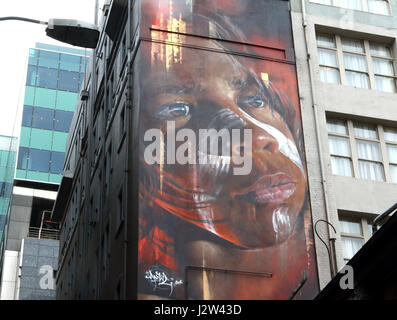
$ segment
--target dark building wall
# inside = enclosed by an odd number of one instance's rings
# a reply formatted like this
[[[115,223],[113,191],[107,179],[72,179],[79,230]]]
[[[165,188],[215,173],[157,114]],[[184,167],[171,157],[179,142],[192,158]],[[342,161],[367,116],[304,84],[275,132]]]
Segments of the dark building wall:
[[[311,216],[305,177],[305,165],[290,18],[288,2],[275,0],[263,2],[230,1],[227,7],[219,1],[152,1],[127,1],[114,2],[103,21],[101,38],[90,63],[87,80],[88,100],[79,101],[68,139],[65,172],[54,211],[55,215],[63,216],[57,284],[57,299],[102,298],[248,298],[273,298],[286,299],[294,296],[294,289],[303,284],[303,290],[298,293],[297,298],[311,298],[318,290],[317,274],[312,241]],[[244,219],[237,223],[219,225],[213,229],[195,217],[191,206],[185,209],[185,218],[180,210],[171,207],[184,198],[177,194],[160,194],[158,188],[148,189],[145,173],[159,169],[157,164],[148,167],[142,160],[145,146],[142,139],[145,130],[150,128],[150,109],[160,93],[170,96],[164,89],[179,80],[188,80],[183,84],[187,90],[195,79],[191,75],[201,67],[196,76],[203,79],[203,86],[211,87],[217,85],[209,79],[236,70],[245,75],[252,74],[251,80],[260,87],[260,92],[247,94],[246,98],[266,95],[278,103],[286,123],[277,130],[289,127],[294,133],[289,136],[294,142],[300,162],[286,164],[293,172],[302,171],[302,201],[291,207],[294,228],[280,239],[266,228],[271,225],[270,220],[258,222],[258,227],[245,225]],[[150,274],[173,276],[173,290],[157,290],[153,285],[156,280]],[[215,103],[207,91],[196,97],[197,101]],[[203,113],[196,124],[209,122],[217,116]],[[181,185],[193,180],[187,169],[180,178]],[[209,261],[197,260],[197,252],[208,253]],[[230,204],[225,199],[223,216],[228,216]],[[246,212],[250,208],[241,204],[233,204]],[[162,87],[154,87],[156,73]],[[154,179],[169,179],[165,172]],[[171,100],[181,102],[181,96],[175,94]],[[270,239],[259,239],[266,234],[271,234]],[[262,175],[250,177],[252,183]],[[201,287],[203,283],[209,284],[208,288]],[[171,247],[164,248],[169,240]],[[186,250],[194,253],[191,257]],[[217,69],[217,59],[221,66]],[[250,283],[246,288],[242,283]]]
[[[112,299],[127,298],[129,293],[125,293],[125,247],[127,243],[125,236],[125,219],[117,213],[127,214],[129,202],[127,195],[128,177],[127,155],[129,139],[127,131],[128,118],[132,104],[127,105],[127,32],[127,12],[126,7],[119,18],[117,38],[113,41],[103,32],[95,54],[95,61],[90,60],[87,81],[89,96],[87,101],[79,101],[68,140],[65,167],[65,172],[73,172],[73,177],[69,191],[65,193],[66,206],[62,208],[63,220],[60,244],[59,271],[57,281],[57,299]],[[122,199],[119,207],[117,204],[118,198]],[[106,18],[102,23],[103,28],[106,24]],[[131,292],[135,291],[129,286]]]

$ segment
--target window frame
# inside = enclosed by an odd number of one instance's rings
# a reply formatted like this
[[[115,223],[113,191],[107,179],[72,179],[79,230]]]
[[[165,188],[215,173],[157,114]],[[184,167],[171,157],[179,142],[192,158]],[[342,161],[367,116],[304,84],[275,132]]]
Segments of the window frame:
[[[349,140],[349,146],[350,156],[345,156],[332,153],[329,149],[330,158],[334,157],[335,158],[340,158],[347,159],[350,161],[351,171],[352,175],[347,177],[355,177],[355,175],[353,163],[353,155],[352,147],[350,139],[348,124],[349,123],[345,120],[341,119],[333,119],[332,117],[332,120],[339,120],[345,122],[345,125],[347,133],[345,134],[332,132],[328,131],[328,127],[327,129],[328,135],[328,142],[329,140],[329,136],[343,138],[347,139],[348,142]],[[335,175],[337,174],[332,173]]]
[[[347,81],[346,72],[352,72],[366,74],[368,77],[368,88],[357,87],[353,86],[355,88],[359,88],[384,92],[388,92],[388,91],[377,89],[375,77],[382,77],[392,79],[394,79],[394,90],[393,94],[397,94],[397,73],[396,62],[393,53],[393,49],[390,44],[347,36],[342,36],[338,34],[332,34],[320,31],[316,32],[316,36],[317,59],[319,71],[324,67],[338,70],[339,74],[339,84],[342,85],[350,86]],[[358,55],[365,57],[367,71],[360,71],[345,67],[344,53]],[[392,62],[394,76],[376,73],[375,72],[373,64],[373,59],[383,59]],[[332,50],[336,52],[337,66],[338,67],[321,64],[320,65],[318,49],[331,51]],[[361,53],[345,49],[341,46],[344,39],[348,39],[361,41],[365,52]],[[375,44],[382,45],[388,48],[390,55],[389,57],[376,55],[371,53],[371,44]],[[317,41],[317,37],[320,36],[334,37],[335,48],[319,45]],[[325,82],[319,80],[323,83],[333,84],[335,83]]]
[[[336,84],[341,84],[342,82],[341,80],[340,63],[338,55],[338,49],[336,36],[334,35],[323,33],[316,33],[316,41],[317,49],[318,63],[319,69],[324,68],[328,68],[333,69],[338,71],[338,83]],[[320,64],[319,57],[318,49],[330,51],[336,52],[335,53],[336,62],[337,66],[333,66],[324,64]],[[318,45],[317,40],[317,35],[325,35],[333,38],[335,46],[336,47],[333,47]]]
[[[389,128],[397,130],[397,128],[387,127],[389,126],[383,126],[382,129],[383,140],[385,145],[386,150],[385,155],[388,166],[388,170],[390,178],[390,182],[393,183],[397,183],[397,181],[393,182],[390,170],[390,166],[392,166],[397,167],[397,162],[391,162],[391,160],[389,158],[388,150],[387,146],[390,145],[397,147],[397,141],[389,140],[387,140],[384,136],[384,127]]]
[[[379,89],[376,88],[376,82],[375,78],[377,77],[381,77],[390,79],[394,79],[394,93],[397,93],[397,80],[395,60],[393,57],[393,52],[391,47],[386,47],[389,49],[390,55],[391,56],[382,56],[374,54],[372,54],[371,49],[369,46],[369,54],[371,59],[371,64],[373,61],[373,59],[379,59],[391,62],[393,69],[394,76],[384,74],[376,73],[373,67],[372,69],[374,77],[374,83],[375,87],[374,88],[375,90],[379,90]],[[373,41],[368,44],[374,43],[372,44],[377,44],[379,43]],[[380,91],[384,91],[382,90],[380,90]]]
[[[356,178],[371,181],[391,183],[397,183],[392,181],[392,177],[390,171],[390,165],[397,165],[390,161],[388,156],[387,145],[392,145],[397,147],[397,141],[386,140],[384,137],[384,128],[397,129],[396,127],[380,124],[376,124],[369,122],[346,119],[330,116],[325,121],[334,120],[344,121],[346,123],[347,135],[343,134],[334,133],[327,130],[327,139],[331,136],[341,137],[349,139],[349,144],[351,157],[350,157],[352,168],[352,176],[345,176],[347,177]],[[382,164],[384,179],[383,181],[366,179],[361,177],[358,164],[360,160]],[[358,156],[357,141],[375,142],[379,144],[379,148],[381,160],[373,160],[363,159]],[[356,137],[354,130],[354,123],[363,124],[370,124],[376,127],[378,139],[371,138]],[[342,156],[332,154],[329,149],[328,152],[330,157],[336,157],[349,158]],[[334,176],[339,174],[332,173]]]
[[[348,217],[347,215],[343,214],[338,217],[339,225],[339,230],[340,228],[341,230],[340,223],[342,221],[351,222],[355,222],[360,224],[361,231],[361,235],[343,232],[340,230],[340,237],[342,245],[342,254],[343,260],[344,260],[346,264],[350,259],[346,258],[344,255],[342,238],[347,238],[362,239],[363,241],[363,246],[372,236],[373,235],[369,233],[369,226],[372,226],[372,221],[373,219],[366,217]]]
[[[387,4],[388,13],[386,14],[373,12],[369,10],[369,6],[368,4],[369,0],[361,0],[361,8],[363,9],[356,9],[346,8],[339,5],[338,4],[338,0],[328,0],[332,3],[328,4],[325,4],[318,1],[320,0],[308,0],[312,3],[313,3],[321,5],[334,6],[332,7],[342,8],[347,10],[351,10],[363,12],[385,16],[392,16],[392,9],[389,0],[384,0]]]

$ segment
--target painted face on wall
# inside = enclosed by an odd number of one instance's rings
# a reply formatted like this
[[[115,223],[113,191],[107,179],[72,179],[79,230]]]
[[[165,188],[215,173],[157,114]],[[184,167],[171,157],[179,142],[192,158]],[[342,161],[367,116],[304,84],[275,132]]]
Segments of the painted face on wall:
[[[162,145],[164,165],[148,165],[141,156],[141,197],[164,214],[172,214],[239,246],[247,248],[262,248],[281,243],[292,234],[298,217],[305,203],[306,195],[306,180],[303,164],[295,142],[297,135],[288,125],[282,101],[269,82],[246,67],[234,56],[223,53],[184,48],[180,55],[184,61],[167,63],[159,59],[152,60],[150,76],[143,86],[144,97],[141,103],[140,134],[142,140],[146,130],[158,127],[164,134]],[[200,145],[199,129],[232,130],[238,129],[241,133],[241,140],[220,143],[219,149],[226,146],[230,151],[229,155],[205,153],[196,150],[197,164],[167,164],[167,144],[174,143],[176,148],[184,142],[168,141],[166,125],[173,121],[176,130],[189,129],[196,133],[196,147]],[[233,154],[245,152],[252,164],[248,174],[236,175],[233,170],[237,165],[233,160]],[[252,147],[244,146],[244,132],[247,128],[252,134]],[[212,160],[211,164],[201,164],[200,157]],[[216,50],[222,49],[215,42],[211,45]],[[141,146],[145,148],[148,144],[142,141]]]

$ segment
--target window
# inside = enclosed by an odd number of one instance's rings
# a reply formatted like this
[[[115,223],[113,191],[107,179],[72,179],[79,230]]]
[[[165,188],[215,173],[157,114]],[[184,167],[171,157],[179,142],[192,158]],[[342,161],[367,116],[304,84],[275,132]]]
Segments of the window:
[[[87,69],[88,62],[88,58],[81,57],[81,61],[80,70],[81,73],[85,73],[86,67]]]
[[[349,85],[358,88],[374,89],[382,91],[396,93],[396,78],[394,68],[394,63],[390,47],[384,44],[355,39],[345,38],[338,35],[318,34],[316,36],[318,51],[318,58],[320,74],[320,78],[322,82]]]
[[[343,8],[355,10],[363,11],[376,14],[386,15],[390,15],[390,10],[389,5],[387,0],[310,0],[311,2],[326,5],[330,5]]]
[[[363,218],[349,218],[344,216],[339,218],[339,223],[341,238],[342,245],[343,255],[345,262],[349,261],[360,249],[364,244],[371,237],[373,233],[372,228],[372,223],[371,219]]]
[[[24,105],[23,110],[22,122],[22,126],[31,127],[32,123],[33,106]]]
[[[0,182],[0,197],[6,197],[7,195],[7,183],[5,182]]]
[[[365,53],[364,45],[361,40],[349,39],[342,39],[342,43],[343,57],[346,79],[346,83],[354,87],[361,88],[369,88],[369,80],[367,63]]]
[[[6,225],[7,216],[5,214],[1,214],[0,217],[0,226],[1,230],[4,230],[4,226]]]
[[[29,65],[37,65],[38,62],[39,50],[35,49],[29,49],[29,53],[28,62]]]
[[[79,73],[75,72],[60,70],[59,73],[58,89],[66,91],[77,92],[79,91]]]
[[[80,56],[78,56],[67,54],[63,54],[63,52],[60,56],[60,69],[61,69],[69,71],[79,72],[80,66],[80,60],[81,60]]]
[[[367,5],[368,3],[368,11],[371,13],[387,15],[390,15],[390,11],[388,1],[384,0],[368,0]]]
[[[59,53],[52,52],[48,51],[40,50],[39,58],[39,62],[38,65],[44,67],[58,69],[59,61]]]
[[[341,237],[343,252],[343,257],[346,262],[352,258],[359,250],[363,245],[365,243],[361,223],[361,221],[352,221],[340,219],[340,225]]]
[[[333,174],[338,175],[355,177],[369,180],[382,181],[397,183],[397,129],[380,125],[370,124],[347,120],[333,119],[327,119],[329,150],[331,158],[331,166]]]
[[[38,67],[29,65],[28,67],[27,74],[26,85],[33,86],[37,85],[36,84],[37,72],[37,68]]]
[[[337,52],[336,48],[335,39],[333,36],[323,35],[318,35],[317,38],[318,52],[318,56],[320,68],[320,75],[321,81],[331,83],[336,83],[336,84],[340,83],[340,78],[338,65]]]
[[[390,48],[387,47],[380,44],[372,43],[370,45],[370,51],[373,65],[375,81],[376,89],[379,90],[389,92],[396,92],[396,84],[394,74],[394,70],[393,61]]]
[[[52,130],[53,128],[54,114],[54,110],[52,109],[43,108],[39,107],[34,107],[33,110],[32,124],[30,125],[34,128]]]
[[[382,159],[378,134],[377,127],[373,125],[364,124],[358,123],[354,123],[354,133],[356,140],[359,172],[361,178],[371,180],[384,181],[384,173]]]
[[[44,172],[49,172],[50,156],[50,151],[41,150],[35,149],[30,149],[29,151],[29,155],[28,170]]]
[[[18,158],[17,169],[19,169],[26,170],[28,167],[28,161],[29,153],[29,149],[24,147],[20,147],[19,149]]]
[[[329,149],[331,157],[331,165],[333,174],[345,176],[352,176],[352,163],[349,139],[348,135],[347,130],[346,122],[341,120],[328,120],[327,123],[329,134],[328,141],[329,139]]]
[[[64,161],[65,153],[59,152],[51,152],[51,161],[50,172],[54,174],[62,174],[63,172]]]
[[[35,84],[39,87],[53,89],[57,89],[58,71],[59,70],[50,68],[43,67],[38,67],[37,76],[37,84]]]
[[[57,131],[67,132],[69,131],[72,120],[74,113],[72,112],[57,110],[55,111],[54,128]]]
[[[397,183],[397,129],[384,127],[383,129],[384,133],[384,138],[386,145],[388,159],[389,165],[389,169],[392,183]]]

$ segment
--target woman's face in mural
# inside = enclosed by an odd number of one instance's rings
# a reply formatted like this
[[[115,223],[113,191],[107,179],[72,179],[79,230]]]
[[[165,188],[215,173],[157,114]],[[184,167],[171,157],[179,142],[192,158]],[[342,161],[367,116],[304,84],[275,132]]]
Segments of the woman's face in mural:
[[[164,63],[159,61],[152,63],[151,77],[144,87],[144,105],[141,104],[141,139],[146,130],[153,128],[161,129],[164,134],[163,150],[165,155],[168,143],[175,143],[176,149],[184,142],[167,141],[167,122],[173,121],[177,132],[181,129],[190,129],[197,134],[197,147],[199,147],[199,129],[227,129],[252,130],[252,152],[245,148],[242,133],[240,141],[227,141],[231,154],[239,153],[249,157],[252,164],[251,170],[246,175],[235,175],[232,169],[237,166],[231,157],[227,158],[222,155],[203,154],[197,149],[197,164],[167,164],[167,154],[164,165],[154,165],[143,164],[145,178],[141,180],[141,187],[147,191],[145,197],[166,211],[215,234],[224,239],[242,247],[255,248],[270,246],[285,241],[292,233],[298,216],[305,202],[306,184],[303,166],[294,141],[294,137],[283,118],[274,108],[266,90],[271,90],[260,78],[230,55],[206,51],[184,48],[182,56],[184,61],[170,64],[167,69]],[[213,164],[200,164],[199,157],[211,157]]]

